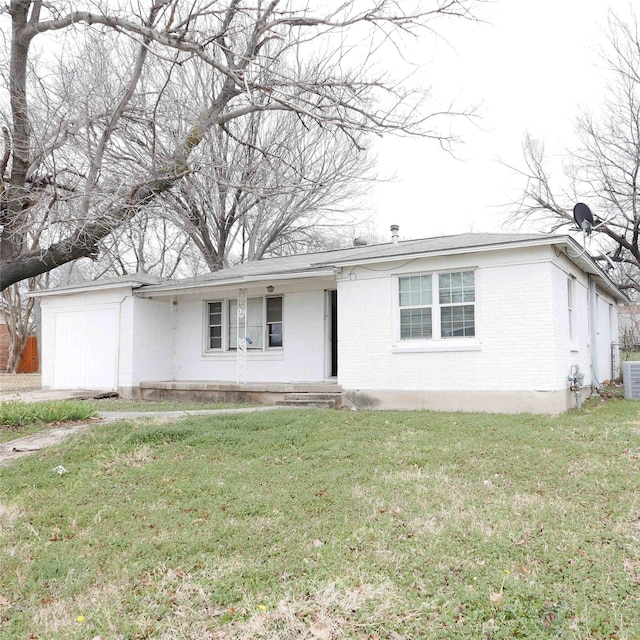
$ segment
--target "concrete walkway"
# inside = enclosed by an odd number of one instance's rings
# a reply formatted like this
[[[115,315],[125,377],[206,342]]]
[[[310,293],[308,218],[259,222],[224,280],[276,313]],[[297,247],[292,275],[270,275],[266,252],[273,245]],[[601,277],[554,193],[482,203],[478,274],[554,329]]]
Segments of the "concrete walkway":
[[[97,391],[71,390],[31,390],[29,391],[21,391],[9,393],[0,392],[0,402],[9,401],[36,402],[41,402],[57,400],[74,400],[93,399],[98,396],[105,395]]]
[[[0,465],[6,464],[14,460],[38,451],[46,447],[60,443],[70,435],[84,431],[95,425],[118,421],[149,419],[165,422],[179,419],[192,415],[216,415],[280,410],[286,407],[269,405],[271,406],[230,409],[210,410],[157,411],[139,412],[98,412],[98,420],[83,422],[62,427],[54,427],[47,430],[0,444]],[[7,397],[2,395],[3,400]]]

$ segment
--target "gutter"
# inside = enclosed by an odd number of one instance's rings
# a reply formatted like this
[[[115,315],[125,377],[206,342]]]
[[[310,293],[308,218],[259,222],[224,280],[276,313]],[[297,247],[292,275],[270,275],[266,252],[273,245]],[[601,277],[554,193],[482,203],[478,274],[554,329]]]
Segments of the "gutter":
[[[219,279],[168,285],[148,285],[134,293],[139,297],[150,297],[162,295],[174,295],[187,294],[191,292],[206,289],[229,287],[245,287],[253,283],[260,283],[272,281],[298,280],[322,277],[335,277],[335,272],[333,268],[328,268],[296,273],[290,272],[284,272],[277,274],[263,274],[252,276],[246,276],[227,279]]]

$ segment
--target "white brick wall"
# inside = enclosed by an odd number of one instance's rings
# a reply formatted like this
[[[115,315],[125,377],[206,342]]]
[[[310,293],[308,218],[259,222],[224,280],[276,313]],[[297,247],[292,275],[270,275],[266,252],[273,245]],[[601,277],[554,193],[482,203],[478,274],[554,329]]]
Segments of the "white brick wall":
[[[571,357],[569,350],[566,293],[566,276],[551,263],[553,252],[546,247],[525,252],[507,251],[448,259],[412,261],[410,265],[391,265],[385,270],[353,270],[343,276],[338,285],[339,331],[339,381],[346,389],[373,389],[501,391],[549,391],[566,389]],[[396,309],[393,303],[394,280],[399,274],[464,269],[476,267],[476,304],[477,338],[434,341],[421,353],[395,353],[392,341]],[[586,301],[576,304],[576,330],[585,334]],[[448,346],[464,349],[465,345],[476,350],[432,351],[429,347]],[[519,259],[520,264],[509,264]]]

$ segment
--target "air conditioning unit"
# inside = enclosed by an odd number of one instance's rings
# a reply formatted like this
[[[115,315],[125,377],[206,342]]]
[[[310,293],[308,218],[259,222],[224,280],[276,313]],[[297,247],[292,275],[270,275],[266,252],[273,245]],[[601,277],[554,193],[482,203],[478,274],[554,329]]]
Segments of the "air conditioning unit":
[[[628,399],[640,399],[640,361],[629,361],[623,363],[624,398]]]

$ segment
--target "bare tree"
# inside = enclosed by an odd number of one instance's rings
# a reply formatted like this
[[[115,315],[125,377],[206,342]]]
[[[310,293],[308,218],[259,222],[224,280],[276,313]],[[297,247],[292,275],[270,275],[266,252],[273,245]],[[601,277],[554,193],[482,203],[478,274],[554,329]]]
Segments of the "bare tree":
[[[314,123],[307,125],[294,114],[286,112],[252,114],[242,122],[212,130],[193,159],[194,170],[172,190],[164,194],[165,212],[193,241],[202,254],[209,270],[217,270],[232,262],[261,259],[265,256],[324,247],[346,228],[359,220],[355,209],[349,214],[348,207],[356,207],[367,182],[373,179],[370,173],[371,164],[360,135],[352,134],[354,142],[326,131]]]
[[[453,109],[426,112],[423,107],[424,91],[409,89],[375,63],[394,51],[393,41],[433,30],[432,20],[443,16],[471,18],[470,9],[477,0],[426,0],[410,8],[393,0],[349,0],[316,10],[287,0],[229,0],[225,2],[162,0],[122,4],[91,2],[90,9],[74,8],[71,2],[45,3],[40,0],[10,0],[7,11],[10,21],[0,15],[8,49],[8,94],[0,191],[0,289],[81,257],[96,256],[98,243],[191,173],[190,158],[210,131],[259,112],[284,111],[294,113],[309,126],[321,126],[339,136],[356,139],[360,132],[402,132],[429,136],[446,143],[450,136],[439,132],[439,119],[455,114]],[[176,70],[204,66],[215,74],[206,105],[194,105],[188,119],[174,120],[166,96]],[[25,230],[37,223],[41,226],[36,245],[25,241]],[[83,60],[91,61],[91,77],[87,76]],[[49,60],[53,53],[61,59],[57,67]],[[356,34],[355,45],[348,45],[347,35]],[[67,76],[60,73],[76,65],[76,71]],[[111,53],[106,59],[101,52],[108,48]]]
[[[8,331],[9,343],[7,369],[7,373],[16,373],[18,369],[29,336],[35,333],[34,312],[35,298],[25,296],[25,292],[34,291],[37,287],[37,278],[31,278],[24,282],[14,284],[1,291],[0,312],[4,316]]]
[[[639,25],[635,16],[629,23],[612,13],[609,21],[611,54],[607,57],[612,78],[602,108],[596,117],[588,112],[578,118],[576,126],[579,142],[577,148],[570,150],[564,160],[564,180],[560,185],[553,181],[542,142],[526,137],[524,147],[526,169],[518,171],[527,179],[522,202],[511,218],[511,222],[535,221],[551,232],[573,224],[573,207],[578,200],[588,203],[595,216],[593,236],[602,253],[599,257],[605,264],[616,263],[616,275],[621,285],[631,291],[640,291],[640,44]]]

